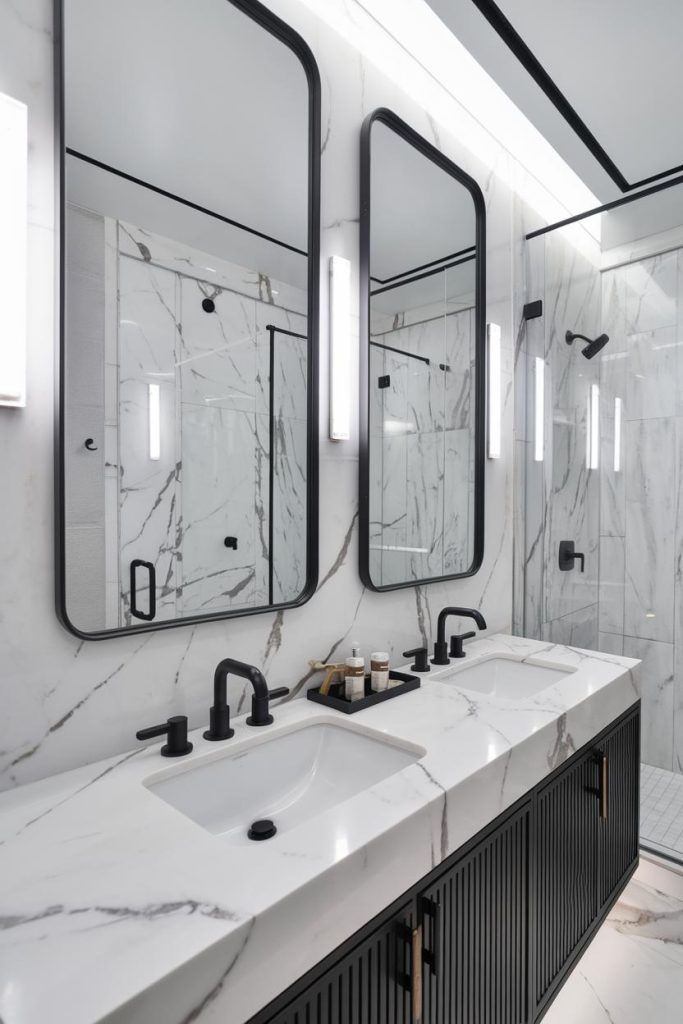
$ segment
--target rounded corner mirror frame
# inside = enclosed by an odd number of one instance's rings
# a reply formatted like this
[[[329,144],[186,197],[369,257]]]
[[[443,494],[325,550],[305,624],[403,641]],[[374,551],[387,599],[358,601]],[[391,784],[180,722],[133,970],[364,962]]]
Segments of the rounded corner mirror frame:
[[[65,444],[66,358],[65,314],[66,259],[65,246],[65,171],[64,0],[53,0],[55,35],[55,167],[57,206],[58,303],[56,313],[56,336],[55,481],[54,539],[55,543],[55,605],[57,617],[66,630],[81,640],[100,640],[274,612],[304,605],[316,592],[319,575],[319,429],[319,330],[321,159],[321,83],[319,69],[311,48],[296,31],[257,0],[224,0],[250,18],[290,49],[304,69],[308,84],[308,278],[307,487],[306,581],[302,591],[294,601],[203,614],[87,632],[79,628],[70,619],[67,604],[65,479],[66,471]]]
[[[481,569],[484,554],[485,516],[486,417],[486,211],[483,193],[478,183],[390,109],[381,107],[367,115],[361,129],[360,160],[360,243],[359,266],[360,298],[360,355],[359,488],[359,572],[363,585],[376,592],[386,592],[471,577]],[[464,572],[379,585],[373,581],[370,569],[369,547],[370,505],[369,411],[370,299],[370,266],[372,129],[377,122],[385,125],[469,191],[474,204],[476,225],[475,312],[474,519],[472,563]]]

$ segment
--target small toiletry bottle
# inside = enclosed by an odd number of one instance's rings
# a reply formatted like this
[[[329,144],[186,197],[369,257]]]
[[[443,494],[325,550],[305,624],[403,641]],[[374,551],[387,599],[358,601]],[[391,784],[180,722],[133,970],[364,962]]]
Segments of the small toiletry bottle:
[[[364,659],[360,654],[360,649],[355,644],[352,648],[352,656],[346,658],[344,671],[345,681],[345,695],[348,700],[357,700],[365,696],[365,664]]]
[[[377,692],[385,690],[389,687],[389,656],[387,652],[376,652],[371,654],[371,686],[372,690]]]

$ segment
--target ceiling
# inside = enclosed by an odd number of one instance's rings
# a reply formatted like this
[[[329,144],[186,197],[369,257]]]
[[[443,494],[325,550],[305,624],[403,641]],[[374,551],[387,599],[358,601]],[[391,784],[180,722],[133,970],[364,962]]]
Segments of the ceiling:
[[[683,3],[679,0],[579,0],[563,3],[539,0],[425,0],[452,32],[603,202],[615,199],[646,181],[683,170],[683,134],[679,128],[679,99],[683,85],[683,63],[679,54],[683,37]]]

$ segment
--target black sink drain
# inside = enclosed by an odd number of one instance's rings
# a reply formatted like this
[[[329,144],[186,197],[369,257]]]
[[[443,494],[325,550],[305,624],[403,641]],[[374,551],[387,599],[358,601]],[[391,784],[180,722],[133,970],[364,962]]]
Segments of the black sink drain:
[[[277,828],[272,820],[266,819],[254,821],[248,831],[248,836],[251,840],[258,841],[266,840],[274,836],[277,832]]]

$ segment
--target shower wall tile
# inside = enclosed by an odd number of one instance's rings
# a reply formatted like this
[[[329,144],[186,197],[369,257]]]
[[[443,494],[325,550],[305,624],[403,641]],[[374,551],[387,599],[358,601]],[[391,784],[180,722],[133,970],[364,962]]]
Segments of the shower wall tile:
[[[676,505],[673,483],[676,478],[675,433],[673,419],[628,421],[625,426],[627,460],[626,471],[626,530],[625,535],[627,555],[624,630],[630,636],[670,642],[674,640],[674,570]]]
[[[625,269],[626,307],[626,321],[627,333],[632,334],[650,331],[677,324],[678,257],[676,251],[630,264]]]
[[[632,334],[628,337],[627,362],[628,366],[625,411],[625,419],[632,420],[648,418],[671,417],[675,415],[682,398],[681,359],[677,345],[677,329],[675,325],[639,334]]]
[[[642,720],[641,727],[641,760],[645,763],[670,770],[673,768],[674,664],[674,644],[624,636],[623,656],[641,659],[643,663],[640,673],[641,679]]]
[[[598,638],[598,650],[605,653],[623,656],[624,636],[612,633],[599,633]]]
[[[598,646],[598,605],[594,604],[574,611],[565,616],[543,623],[541,633],[541,639],[554,643],[595,650]]]
[[[307,424],[305,420],[283,417],[279,417],[276,422],[273,487],[273,601],[278,602],[294,601],[304,591],[306,564],[306,534]]]
[[[599,626],[601,633],[624,634],[625,568],[625,554],[624,539],[617,537],[601,537],[600,544]]]

